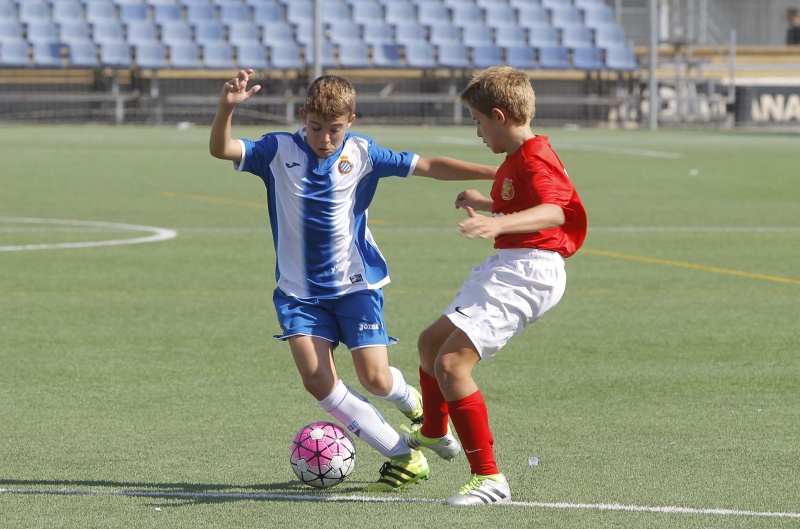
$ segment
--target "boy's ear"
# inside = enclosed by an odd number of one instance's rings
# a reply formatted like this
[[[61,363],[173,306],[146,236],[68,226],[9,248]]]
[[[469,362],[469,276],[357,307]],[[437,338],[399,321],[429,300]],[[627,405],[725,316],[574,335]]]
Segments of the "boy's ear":
[[[353,124],[356,118],[356,115],[357,114],[353,113],[348,120],[347,125],[349,127]]]
[[[491,113],[492,117],[499,120],[502,125],[507,119],[507,117],[504,110],[499,108],[492,108]]]
[[[306,124],[307,116],[307,114],[305,108],[300,108],[299,111],[299,115],[304,125]]]

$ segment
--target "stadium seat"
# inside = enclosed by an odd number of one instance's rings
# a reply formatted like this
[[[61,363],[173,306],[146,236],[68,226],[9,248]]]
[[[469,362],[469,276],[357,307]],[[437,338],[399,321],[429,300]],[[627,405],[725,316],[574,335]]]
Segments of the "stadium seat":
[[[373,24],[377,24],[384,20],[383,8],[376,1],[370,0],[361,0],[350,3],[351,16],[351,20],[358,23],[363,24],[365,28],[369,25]]]
[[[257,2],[251,5],[253,21],[259,24],[275,21],[280,21],[284,20],[284,9],[280,4],[268,2],[261,0],[257,0]]]
[[[374,45],[372,49],[373,66],[376,68],[399,68],[403,66],[400,55],[401,46],[393,43],[385,43]]]
[[[251,68],[255,70],[265,70],[269,68],[268,53],[267,48],[259,43],[251,44],[235,46],[238,68]]]
[[[209,69],[236,69],[237,66],[234,55],[234,49],[231,44],[224,42],[214,42],[203,45],[203,65]]]
[[[181,20],[179,21],[164,21],[159,26],[160,41],[164,44],[169,45],[182,42],[193,42],[193,32],[191,26],[185,21]]]
[[[253,21],[236,21],[227,23],[227,28],[228,42],[236,47],[251,44],[261,44],[260,30]]]
[[[574,68],[587,71],[596,71],[603,70],[605,66],[602,59],[601,49],[591,46],[587,47],[576,48],[572,50],[572,61]]]
[[[219,21],[207,21],[205,22],[196,22],[194,25],[195,42],[201,45],[203,45],[214,42],[225,42],[226,40],[225,28]]]
[[[53,2],[51,5],[51,15],[53,21],[59,24],[68,21],[84,21],[83,6],[78,0],[59,0]]]
[[[593,8],[599,6],[611,7],[605,4],[605,0],[573,0],[574,5],[580,9],[589,8]]]
[[[91,29],[87,21],[82,20],[68,19],[58,24],[58,34],[60,42],[65,43],[91,41]]]
[[[96,68],[99,64],[96,46],[92,41],[81,42],[75,41],[67,45],[68,50],[67,55],[70,67],[83,68]]]
[[[369,47],[362,41],[347,41],[345,42],[340,42],[338,46],[339,65],[344,68],[366,68],[370,67]]]
[[[34,44],[44,42],[59,42],[59,31],[57,26],[51,21],[38,20],[36,21],[31,21],[26,24],[26,38],[30,44]]]
[[[549,24],[549,15],[546,9],[542,5],[531,3],[527,3],[516,6],[517,18],[518,24],[526,28],[530,24]]]
[[[324,40],[321,45],[322,55],[322,67],[337,67],[338,65],[335,52],[335,46],[330,40]],[[309,66],[315,63],[314,44],[304,47],[305,59]]]
[[[18,4],[18,11],[17,15],[19,20],[24,23],[35,22],[51,22],[49,7],[45,1],[41,0],[27,0]]]
[[[270,63],[273,68],[281,70],[291,70],[303,68],[304,65],[301,56],[299,46],[293,42],[284,41],[270,44],[268,47],[270,54]]]
[[[252,20],[251,8],[247,4],[231,3],[222,3],[218,5],[219,11],[219,20],[224,23],[235,22],[242,22]]]
[[[560,8],[564,6],[573,6],[572,0],[539,0],[539,4],[540,3],[545,7],[549,9],[556,8],[556,9]]]
[[[324,24],[336,24],[345,21],[351,21],[350,8],[344,0],[324,0],[322,4],[322,20]]]
[[[390,24],[379,21],[376,21],[362,26],[362,38],[364,42],[373,47],[379,44],[390,43],[394,43],[393,29]]]
[[[124,24],[127,24],[131,22],[142,21],[148,21],[148,6],[145,4],[133,3],[125,2],[118,5],[119,20]]]
[[[313,44],[315,32],[314,21],[309,18],[290,23],[294,30],[295,38],[296,42],[305,46],[309,46]]]
[[[358,24],[349,20],[340,20],[330,24],[326,23],[327,29],[326,34],[330,40],[337,44],[352,41],[362,41],[361,36],[361,26]]]
[[[496,29],[495,37],[495,43],[500,46],[503,47],[515,46],[527,44],[527,39],[525,29],[515,25]]]
[[[158,41],[158,32],[157,27],[151,22],[146,20],[144,21],[131,21],[126,26],[126,40],[129,45],[137,45],[143,43],[152,43]]]
[[[551,15],[551,23],[554,27],[563,28],[568,26],[581,25],[581,15],[578,9],[570,5],[563,5],[565,6],[553,7],[550,9]]]
[[[546,46],[538,48],[538,60],[540,68],[545,69],[570,69],[571,65],[569,61],[567,49],[559,45],[554,46]]]
[[[467,47],[459,43],[444,43],[436,47],[438,51],[437,57],[437,61],[440,66],[447,68],[454,68],[458,69],[463,68],[469,68],[471,64],[469,59]]]
[[[534,28],[528,28],[528,37],[527,41],[529,45],[533,47],[552,46],[559,44],[558,35],[556,29],[550,26],[538,26]]]
[[[452,23],[460,26],[472,24],[484,24],[485,20],[484,10],[475,4],[467,3],[458,3],[456,4],[452,4],[450,8]]]
[[[133,46],[135,57],[135,63],[139,68],[154,69],[162,69],[167,67],[167,57],[166,48],[164,44],[157,42],[143,42]]]
[[[604,49],[626,46],[624,32],[621,26],[615,25],[606,25],[598,27],[594,30],[594,42],[595,46]]]
[[[111,21],[118,22],[115,6],[111,0],[91,0],[85,4],[85,17],[87,21],[93,24],[98,23],[103,23]]]
[[[486,24],[491,27],[494,27],[506,25],[517,25],[516,12],[510,5],[497,3],[499,4],[491,4],[484,6],[485,20]]]
[[[197,3],[191,3],[185,5],[185,15],[186,19],[190,24],[205,23],[218,20],[217,6],[213,4]]]
[[[582,7],[583,15],[583,22],[585,26],[593,28],[599,27],[605,25],[610,25],[616,23],[612,7],[602,4],[593,4]]]
[[[424,2],[417,4],[417,21],[424,24],[442,23],[446,21],[451,21],[450,10],[443,4],[433,1],[435,2]]]
[[[448,42],[461,42],[462,33],[461,32],[461,28],[453,24],[444,22],[444,23],[431,24],[429,31],[429,42],[435,45]]]
[[[293,0],[285,5],[286,10],[285,15],[287,21],[294,23],[299,22],[303,20],[307,20],[311,18],[310,14],[315,12],[314,2],[311,0]]]
[[[92,24],[92,39],[96,44],[100,44],[108,42],[124,42],[125,40],[124,30],[121,24],[115,20],[99,19]]]
[[[8,39],[0,42],[0,65],[8,67],[30,67],[29,46],[27,42],[21,39],[17,40]]]
[[[489,27],[482,24],[472,24],[462,26],[462,43],[469,47],[476,46],[484,46],[494,44],[494,39],[493,30]]]
[[[199,55],[200,49],[198,45],[193,43],[180,43],[169,46],[169,63],[172,68],[181,69],[197,69],[201,68],[200,56]]]
[[[428,40],[427,38],[425,26],[417,22],[411,21],[407,21],[395,24],[395,39],[398,44],[403,44],[403,45],[415,42]]]
[[[517,45],[515,46],[508,46],[504,48],[505,56],[505,63],[520,69],[535,69],[537,66],[535,55],[535,49],[526,45]]]
[[[482,69],[487,67],[499,65],[503,63],[502,50],[499,46],[493,44],[470,46],[470,54],[473,67]]]
[[[584,26],[568,26],[561,29],[561,45],[571,50],[578,48],[584,48],[592,46],[592,34],[590,29]]]
[[[295,43],[294,31],[288,22],[278,21],[273,21],[262,25],[261,32],[262,34],[261,39],[264,44],[268,46],[285,42]]]
[[[105,42],[99,44],[100,52],[100,62],[102,66],[124,68],[130,68],[132,64],[130,47],[126,42],[122,41],[116,42],[111,41]]]
[[[408,68],[423,69],[435,68],[437,64],[435,49],[431,43],[422,41],[404,44],[406,64]]]
[[[0,22],[10,21],[11,20],[18,21],[15,3],[10,0],[0,0]]]
[[[11,41],[16,40],[24,40],[24,29],[21,23],[15,19],[0,19],[0,43],[7,40]]]
[[[632,49],[627,46],[609,47],[605,49],[605,64],[607,69],[615,71],[633,71],[638,70],[639,66],[635,55]]]
[[[183,7],[179,4],[154,4],[152,7],[152,18],[155,23],[159,25],[166,22],[175,22],[183,20]]]
[[[393,25],[409,23],[417,20],[416,9],[415,5],[407,2],[392,2],[384,5],[384,21]]]

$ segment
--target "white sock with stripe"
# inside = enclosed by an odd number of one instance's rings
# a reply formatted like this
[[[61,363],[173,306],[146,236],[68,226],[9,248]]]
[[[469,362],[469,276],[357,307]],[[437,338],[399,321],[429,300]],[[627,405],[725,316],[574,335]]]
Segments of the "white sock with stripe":
[[[401,411],[406,412],[413,410],[418,405],[418,401],[416,395],[410,391],[408,386],[404,379],[402,372],[397,368],[390,366],[389,369],[393,377],[393,383],[389,394],[378,397],[391,402]]]

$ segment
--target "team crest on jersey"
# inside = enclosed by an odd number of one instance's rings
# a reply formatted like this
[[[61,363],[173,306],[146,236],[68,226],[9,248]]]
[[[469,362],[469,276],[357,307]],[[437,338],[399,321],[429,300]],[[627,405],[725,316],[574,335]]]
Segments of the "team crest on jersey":
[[[505,178],[503,182],[502,188],[501,195],[504,200],[510,200],[514,198],[514,192],[513,183],[510,178]]]
[[[346,156],[341,156],[338,165],[338,171],[342,174],[346,175],[350,173],[353,169],[353,165]]]

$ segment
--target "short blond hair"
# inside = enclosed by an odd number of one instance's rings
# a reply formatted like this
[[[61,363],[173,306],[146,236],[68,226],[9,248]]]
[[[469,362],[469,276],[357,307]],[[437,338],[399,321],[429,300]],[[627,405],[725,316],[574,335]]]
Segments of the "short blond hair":
[[[315,113],[326,120],[331,121],[344,116],[350,117],[355,112],[356,98],[355,90],[349,81],[341,77],[333,75],[324,75],[314,80],[306,92],[305,107],[306,113]]]
[[[464,104],[486,115],[491,115],[492,108],[498,108],[504,110],[510,119],[518,124],[528,124],[535,116],[535,94],[527,74],[510,66],[492,66],[473,76],[466,88],[461,92],[460,99]]]

